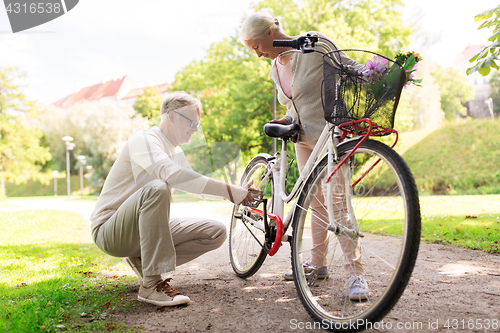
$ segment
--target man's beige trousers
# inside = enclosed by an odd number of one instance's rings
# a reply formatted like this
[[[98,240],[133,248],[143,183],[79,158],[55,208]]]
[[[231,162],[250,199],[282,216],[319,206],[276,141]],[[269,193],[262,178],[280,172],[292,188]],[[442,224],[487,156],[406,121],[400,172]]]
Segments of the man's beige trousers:
[[[120,257],[141,257],[143,273],[146,276],[156,275],[175,270],[175,267],[183,264],[221,246],[226,238],[226,229],[223,223],[214,220],[194,218],[178,218],[170,219],[171,189],[164,180],[154,180],[130,196],[108,220],[93,232],[93,240],[100,249],[111,256]]]

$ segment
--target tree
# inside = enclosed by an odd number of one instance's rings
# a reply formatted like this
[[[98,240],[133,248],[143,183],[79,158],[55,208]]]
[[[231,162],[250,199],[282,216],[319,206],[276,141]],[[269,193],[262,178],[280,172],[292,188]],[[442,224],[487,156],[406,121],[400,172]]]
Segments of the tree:
[[[39,127],[39,111],[34,107],[32,102],[28,101],[15,81],[24,75],[16,68],[9,67],[5,68],[0,67],[0,197],[5,197],[5,180],[10,179],[17,183],[25,182],[30,179],[34,179],[44,181],[48,179],[39,173],[43,164],[51,158],[48,148],[41,146],[40,141],[43,135]]]
[[[270,68],[269,63],[254,56],[244,46],[237,42],[236,36],[211,45],[203,61],[194,61],[177,74],[174,84],[174,90],[183,90],[199,96],[203,104],[202,116],[201,121],[206,140],[210,146],[218,144],[219,156],[225,155],[221,150],[227,150],[227,162],[237,155],[235,151],[236,146],[240,148],[246,159],[261,150],[270,151],[272,140],[261,133],[263,125],[272,118],[272,106],[273,86],[271,81],[267,78]],[[236,182],[237,163],[224,163],[222,160],[213,164],[215,169],[222,164],[229,174],[231,181]],[[196,171],[196,162],[192,166]]]
[[[151,119],[160,116],[160,112],[162,101],[163,103],[163,98],[159,92],[158,87],[148,87],[144,89],[142,94],[138,96],[133,106],[136,111],[144,117]]]
[[[462,105],[468,101],[474,99],[474,89],[471,85],[467,83],[466,78],[461,75],[456,69],[451,68],[443,69],[439,65],[435,65],[433,70],[432,75],[439,87],[441,95],[441,109],[444,111],[446,120],[453,120],[458,116],[456,115],[467,116],[467,110],[465,106]]]
[[[486,28],[493,28],[493,35],[488,40],[492,43],[485,47],[477,54],[469,61],[474,64],[472,67],[467,69],[467,74],[471,74],[477,71],[483,76],[487,76],[490,72],[492,67],[499,70],[500,68],[496,62],[499,58],[500,50],[500,6],[483,12],[475,17],[475,22],[484,21],[478,28],[478,30]]]
[[[237,35],[212,44],[203,60],[194,61],[177,74],[174,83],[174,90],[183,90],[200,97],[203,107],[201,123],[209,146],[218,145],[217,149],[211,149],[212,156],[215,152],[228,151],[230,158],[234,156],[234,145],[240,148],[246,160],[258,152],[271,152],[272,140],[263,134],[263,125],[272,119],[273,83],[268,77],[271,67],[270,61],[257,58],[254,53],[238,42]],[[408,44],[410,29],[404,25],[397,7],[402,4],[400,0],[340,1],[314,0],[304,0],[301,8],[293,1],[270,0],[261,2],[255,6],[256,10],[267,10],[275,15],[283,17],[283,23],[288,34],[294,35],[311,30],[316,30],[324,33],[339,43],[340,47],[358,47],[371,49],[392,56],[399,50]],[[225,165],[232,182],[236,181],[237,164],[229,163]],[[285,114],[285,109],[278,104],[278,118]],[[217,168],[217,164],[212,157],[212,169]],[[208,160],[205,158],[193,158],[193,160]],[[196,161],[192,164],[196,171]],[[185,152],[189,159],[189,151]],[[235,143],[230,145],[221,143]]]
[[[304,0],[300,2],[290,1],[284,2],[280,0],[266,0],[256,4],[255,9],[259,11],[266,10],[275,16],[279,17],[287,34],[291,36],[300,34],[309,31],[317,31],[326,35],[331,39],[341,48],[356,48],[367,49],[391,57],[409,45],[409,39],[412,29],[405,24],[401,12],[403,2],[399,0],[335,0],[331,1],[323,0]]]
[[[424,83],[421,87],[410,85],[407,89],[402,92],[402,100],[409,99],[413,113],[413,122],[416,129],[434,128],[440,126],[445,118],[445,114],[441,108],[441,94],[439,85],[436,82],[432,74],[434,70],[433,68],[433,64],[422,60],[419,64],[418,76],[422,78]],[[398,114],[396,114],[396,122],[398,119]]]
[[[493,111],[496,116],[500,116],[500,71],[494,71],[492,74],[489,82],[491,86],[491,92],[489,97],[491,97],[493,101],[493,105],[494,107]]]
[[[65,147],[61,139],[64,136],[68,135],[74,138],[75,147],[71,152],[71,159],[76,169],[76,160],[73,156],[84,155],[87,159],[87,164],[92,166],[92,180],[94,188],[101,187],[112,166],[123,146],[130,136],[139,131],[148,127],[147,120],[135,112],[132,107],[118,102],[105,100],[94,102],[85,102],[63,109],[53,106],[49,106],[44,117],[45,122],[44,131],[54,157],[56,169],[65,170]]]

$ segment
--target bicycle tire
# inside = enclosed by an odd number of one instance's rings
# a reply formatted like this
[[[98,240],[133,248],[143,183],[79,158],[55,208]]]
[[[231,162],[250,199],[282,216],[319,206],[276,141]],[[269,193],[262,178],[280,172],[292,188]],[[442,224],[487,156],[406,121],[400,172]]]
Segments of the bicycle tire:
[[[244,212],[244,214],[252,214],[238,205],[235,205],[232,212],[230,228],[229,243],[229,254],[232,267],[237,276],[241,278],[246,278],[255,274],[262,265],[269,251],[266,247],[265,242],[265,232],[240,218],[235,217],[235,213],[240,212]],[[240,181],[240,187],[248,184],[250,180],[254,180],[253,186],[257,186],[261,181],[265,182],[260,189],[264,192],[264,197],[268,197],[268,211],[272,212],[272,194],[273,188],[272,177],[263,178],[268,164],[267,160],[272,155],[265,154],[261,154],[254,157],[247,165]],[[263,225],[262,218],[253,214],[252,217],[257,220]]]
[[[420,242],[421,216],[417,189],[411,172],[404,160],[391,148],[380,142],[370,139],[365,141],[348,161],[335,182],[339,185],[343,183],[350,191],[345,193],[351,195],[351,207],[345,202],[336,201],[336,205],[341,213],[335,214],[345,226],[360,230],[365,236],[359,238],[347,236],[341,232],[339,237],[329,231],[325,243],[318,241],[314,252],[311,238],[321,232],[321,220],[325,219],[325,215],[319,216],[320,211],[310,209],[311,198],[319,194],[318,188],[325,189],[325,180],[328,175],[326,157],[317,165],[308,179],[299,197],[293,223],[292,262],[295,285],[302,303],[311,317],[321,324],[322,328],[331,331],[354,332],[364,330],[383,318],[395,305],[406,287],[414,267]],[[359,271],[365,277],[370,290],[366,300],[349,300],[348,275],[358,275]],[[358,141],[354,140],[339,145],[339,154],[340,160],[352,150]],[[323,266],[313,260],[326,262],[328,273],[320,273],[318,268],[312,270],[313,276],[304,267],[304,263]],[[388,228],[400,235],[389,236],[382,233]],[[371,170],[370,168],[376,160],[380,160]],[[313,217],[319,222],[310,222]],[[346,251],[355,254],[346,256]],[[350,259],[360,257],[360,261]],[[360,182],[352,186],[359,178]],[[313,223],[315,230],[312,234]]]

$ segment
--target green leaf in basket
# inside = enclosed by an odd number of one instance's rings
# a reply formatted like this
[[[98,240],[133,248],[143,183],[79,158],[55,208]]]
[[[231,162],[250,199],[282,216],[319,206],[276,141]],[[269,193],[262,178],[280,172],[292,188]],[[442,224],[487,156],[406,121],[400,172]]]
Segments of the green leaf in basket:
[[[378,100],[384,93],[384,80],[380,80],[372,86],[372,92],[376,99]]]
[[[413,54],[410,54],[407,59],[404,65],[404,69],[406,70],[410,70],[414,67],[416,62],[415,58]]]
[[[387,86],[394,87],[398,87],[400,83],[401,78],[402,68],[398,66],[398,67],[392,70],[388,73],[385,81]]]

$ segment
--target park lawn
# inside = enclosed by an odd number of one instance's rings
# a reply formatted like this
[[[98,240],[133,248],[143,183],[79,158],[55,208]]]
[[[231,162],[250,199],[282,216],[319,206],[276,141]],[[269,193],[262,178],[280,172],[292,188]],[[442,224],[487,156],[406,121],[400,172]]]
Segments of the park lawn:
[[[500,253],[500,195],[486,195],[482,196],[428,196],[420,197],[422,224],[421,239],[425,241],[459,246],[475,250],[480,250],[493,253]],[[374,220],[361,223],[360,228],[369,232],[393,235],[402,235],[402,223],[395,221],[382,222]]]
[[[131,284],[138,281],[136,277],[114,275],[116,270],[120,270],[120,259],[111,257],[98,250],[91,240],[88,224],[79,214],[65,211],[36,210],[32,211],[0,212],[0,232],[2,236],[0,264],[0,326],[1,332],[14,332],[57,331],[64,329],[77,332],[118,330],[123,331],[141,331],[137,328],[130,328],[111,320],[114,313],[143,305],[129,295],[131,289],[138,289]]]

